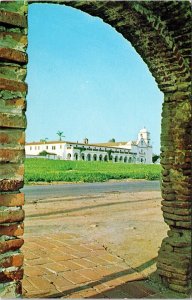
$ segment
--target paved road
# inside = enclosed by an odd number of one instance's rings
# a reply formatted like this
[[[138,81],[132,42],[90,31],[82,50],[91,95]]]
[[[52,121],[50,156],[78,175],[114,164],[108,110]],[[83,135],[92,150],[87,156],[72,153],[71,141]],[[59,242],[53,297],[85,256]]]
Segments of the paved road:
[[[159,181],[131,181],[129,182],[114,182],[94,183],[72,184],[62,184],[44,185],[36,186],[38,185],[30,186],[25,186],[22,190],[25,194],[26,202],[30,202],[36,200],[40,200],[48,198],[76,196],[87,195],[91,195],[100,193],[117,192],[128,192],[151,191],[160,191],[160,185]]]

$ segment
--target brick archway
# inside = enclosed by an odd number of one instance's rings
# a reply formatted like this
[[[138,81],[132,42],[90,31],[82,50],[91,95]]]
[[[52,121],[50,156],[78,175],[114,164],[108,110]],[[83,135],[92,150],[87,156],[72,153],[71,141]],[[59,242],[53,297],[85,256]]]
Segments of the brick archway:
[[[191,51],[191,12],[190,1],[159,1],[158,5],[153,1],[126,1],[111,2],[101,1],[88,2],[84,1],[71,2],[59,1],[59,3],[71,6],[95,16],[99,16],[105,22],[111,25],[129,41],[147,64],[160,89],[164,94],[164,100],[162,114],[161,152],[162,176],[162,208],[165,221],[169,226],[168,236],[163,240],[159,253],[157,265],[157,271],[165,285],[174,290],[188,293],[190,289],[191,269],[191,196],[192,192],[191,167],[191,141],[192,107],[190,99],[191,85],[189,68]],[[1,262],[1,283],[0,290],[1,296],[11,295],[12,297],[21,293],[21,286],[23,257],[19,250],[23,243],[22,239],[24,212],[22,208],[24,201],[24,195],[19,191],[23,184],[24,165],[23,167],[26,120],[25,114],[27,86],[25,82],[27,59],[26,51],[27,41],[27,2],[0,2],[0,19],[2,30],[0,34],[2,43],[0,51],[1,69],[0,83],[1,91],[0,121],[1,131],[0,137],[1,143],[0,155],[1,159],[0,196],[1,209],[0,222],[0,233],[2,237],[0,242]],[[47,2],[51,3],[56,2],[52,0]]]

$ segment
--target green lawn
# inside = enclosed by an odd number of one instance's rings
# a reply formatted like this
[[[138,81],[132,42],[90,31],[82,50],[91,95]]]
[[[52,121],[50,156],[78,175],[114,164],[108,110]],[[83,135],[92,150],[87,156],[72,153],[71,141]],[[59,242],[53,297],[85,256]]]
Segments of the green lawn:
[[[161,166],[159,165],[128,164],[124,163],[100,162],[71,161],[56,160],[38,159],[25,159],[25,183],[34,182],[50,182],[54,181],[75,182],[101,182],[106,181],[110,179],[127,179],[125,178],[138,179],[157,180],[160,178]]]

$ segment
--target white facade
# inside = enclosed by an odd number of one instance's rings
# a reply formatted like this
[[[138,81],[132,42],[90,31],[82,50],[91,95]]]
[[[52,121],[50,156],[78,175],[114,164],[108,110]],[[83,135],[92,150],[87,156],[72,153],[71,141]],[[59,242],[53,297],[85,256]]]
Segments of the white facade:
[[[107,161],[131,163],[137,163],[152,164],[152,147],[150,143],[150,133],[144,128],[139,132],[137,141],[104,143],[89,144],[87,139],[82,143],[78,143],[70,142],[66,141],[38,142],[27,143],[25,147],[26,157],[36,157],[41,155],[41,152],[45,151],[51,156],[57,159],[68,160],[74,160],[97,161]]]

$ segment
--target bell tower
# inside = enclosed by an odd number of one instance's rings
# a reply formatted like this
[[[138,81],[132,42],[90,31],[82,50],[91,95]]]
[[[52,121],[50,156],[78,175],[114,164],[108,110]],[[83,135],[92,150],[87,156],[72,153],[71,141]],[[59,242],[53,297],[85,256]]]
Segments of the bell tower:
[[[141,138],[144,140],[147,145],[147,146],[151,146],[150,143],[150,133],[144,126],[144,128],[140,130],[138,136],[138,140],[141,140]]]

